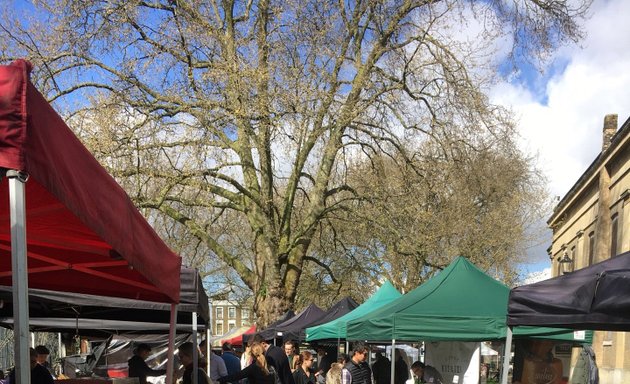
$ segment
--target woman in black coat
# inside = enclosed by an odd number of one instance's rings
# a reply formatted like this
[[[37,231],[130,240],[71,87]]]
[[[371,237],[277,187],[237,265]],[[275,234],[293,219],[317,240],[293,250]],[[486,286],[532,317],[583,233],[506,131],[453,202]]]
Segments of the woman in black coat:
[[[311,352],[307,351],[303,351],[293,359],[298,359],[299,363],[298,367],[293,373],[293,377],[296,384],[316,384],[317,380],[314,373],[312,372],[313,358]]]

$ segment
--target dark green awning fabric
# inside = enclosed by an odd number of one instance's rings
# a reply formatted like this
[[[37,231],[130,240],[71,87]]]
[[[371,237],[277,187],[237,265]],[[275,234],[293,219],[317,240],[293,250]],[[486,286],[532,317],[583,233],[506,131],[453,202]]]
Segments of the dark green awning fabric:
[[[350,320],[358,318],[367,314],[393,301],[402,296],[389,281],[386,281],[372,296],[361,305],[345,315],[327,323],[312,327],[306,329],[306,340],[310,342],[316,340],[334,340],[346,338],[346,325]]]
[[[506,319],[509,288],[486,274],[463,257],[458,257],[445,269],[416,289],[380,308],[348,322],[347,327],[347,339],[384,342],[394,340],[411,342],[437,340],[479,341],[505,338],[507,330]],[[531,337],[535,336],[570,341],[574,341],[574,332],[565,329],[534,327],[516,327],[513,336]]]

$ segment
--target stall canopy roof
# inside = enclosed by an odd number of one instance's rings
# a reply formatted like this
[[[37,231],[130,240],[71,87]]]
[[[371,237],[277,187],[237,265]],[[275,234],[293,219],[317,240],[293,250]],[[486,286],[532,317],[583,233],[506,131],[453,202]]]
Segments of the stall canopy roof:
[[[507,329],[506,318],[509,288],[486,274],[463,257],[458,257],[445,269],[414,290],[394,301],[366,315],[348,323],[347,339],[352,340],[389,341],[393,340],[415,342],[422,340],[482,341],[506,338]],[[560,329],[531,327],[520,327],[514,330],[514,336],[530,336],[547,337],[562,340],[573,340],[575,333]]]
[[[82,144],[29,80],[30,64],[21,60],[7,66],[0,66],[0,168],[23,171],[30,176],[26,184],[26,229],[29,287],[36,288],[176,303],[179,299],[179,272],[181,261],[161,240],[133,204],[125,192]],[[0,185],[0,285],[12,285],[8,183],[4,179]]]
[[[235,346],[243,346],[243,335],[253,335],[256,331],[256,325],[249,326],[249,327],[245,326],[238,328],[236,328],[224,335],[217,338],[216,342],[213,342],[213,346],[221,347],[223,343],[227,342]]]
[[[278,336],[282,336],[282,340],[295,340],[297,341],[304,340],[304,328],[322,318],[327,313],[314,304],[311,304],[297,315],[275,326]]]
[[[346,338],[346,330],[347,324],[350,320],[358,318],[400,297],[401,295],[388,280],[373,294],[373,295],[362,304],[349,313],[330,322],[306,329],[306,340],[310,342],[316,340],[334,340]]]
[[[510,293],[508,308],[508,324],[513,326],[524,325],[535,325],[581,329],[620,331],[630,331],[630,251],[618,256],[579,270],[543,281],[514,288]]]
[[[345,297],[336,303],[326,312],[324,316],[315,322],[311,324],[307,325],[307,327],[312,327],[318,325],[327,323],[336,319],[350,312],[359,306],[355,300],[348,296],[349,297]]]
[[[258,332],[264,340],[271,340],[276,338],[277,336],[276,326],[294,317],[295,317],[295,311],[289,310],[279,317],[276,321],[272,323],[265,329]],[[250,334],[243,334],[242,337],[244,343],[247,342],[252,335]]]
[[[70,330],[82,330],[80,334],[87,335],[86,330],[97,329],[111,333],[143,331],[149,333],[160,333],[169,330],[170,305],[164,303],[103,296],[34,289],[29,289],[29,324],[31,331],[62,332]],[[191,268],[181,268],[181,292],[177,315],[177,323],[180,330],[190,331],[193,311],[198,314],[203,324],[210,322],[208,299],[197,271]],[[13,305],[5,305],[0,308],[0,324],[7,327],[12,327]],[[0,301],[12,302],[12,287],[0,286]]]

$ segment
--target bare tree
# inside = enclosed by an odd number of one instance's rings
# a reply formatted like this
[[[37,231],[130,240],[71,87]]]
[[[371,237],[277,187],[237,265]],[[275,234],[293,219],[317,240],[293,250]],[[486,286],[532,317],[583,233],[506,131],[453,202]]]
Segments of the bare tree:
[[[68,117],[72,125],[122,183],[146,215],[172,236],[174,248],[201,264],[208,256],[233,270],[254,295],[254,307],[263,325],[293,305],[304,269],[319,258],[308,253],[318,233],[331,230],[333,215],[352,209],[361,196],[347,178],[350,164],[384,154],[409,157],[401,143],[442,143],[455,131],[472,150],[490,141],[476,139],[511,130],[501,109],[491,105],[482,92],[486,80],[483,66],[492,64],[482,44],[500,36],[511,42],[517,59],[542,57],[560,43],[580,38],[579,22],[590,1],[494,0],[477,3],[465,0],[360,0],[354,2],[309,0],[249,0],[243,3],[232,0],[39,0],[34,7],[5,10],[0,26],[2,60],[26,57],[34,63],[33,81]],[[455,37],[457,31],[470,20],[481,20],[482,32],[471,47]]]

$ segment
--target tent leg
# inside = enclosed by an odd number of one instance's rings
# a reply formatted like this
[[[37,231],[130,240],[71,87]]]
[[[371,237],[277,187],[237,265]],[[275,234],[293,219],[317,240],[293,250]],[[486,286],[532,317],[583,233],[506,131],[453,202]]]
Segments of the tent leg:
[[[504,354],[501,379],[501,384],[508,384],[508,377],[510,362],[511,353],[512,337],[512,328],[508,326],[504,350]]]
[[[210,326],[209,324],[206,328],[206,349],[204,352],[208,357],[206,360],[207,365],[206,368],[207,375],[210,376],[210,356],[209,354],[211,349],[210,344],[210,334],[211,336],[210,330]]]
[[[27,261],[25,199],[25,184],[27,176],[19,171],[7,170],[6,174],[9,184],[9,194],[11,234],[12,276],[14,327],[14,345],[16,366],[15,371],[17,384],[30,383],[30,367],[28,297],[28,276]]]
[[[169,331],[167,359],[168,359],[167,370],[166,383],[173,383],[174,371],[175,368],[174,363],[174,353],[175,345],[174,347],[176,329],[177,309],[177,304],[171,304]]]
[[[199,357],[197,333],[197,313],[193,311],[192,316],[192,331],[193,353],[193,366],[192,379],[192,383],[198,383],[198,365]],[[207,355],[208,362],[211,356]],[[207,371],[208,375],[211,373]],[[205,342],[208,343],[208,341]]]
[[[391,368],[390,379],[390,383],[395,383],[395,367],[396,357],[395,352],[396,350],[395,339],[392,339],[391,358]]]

